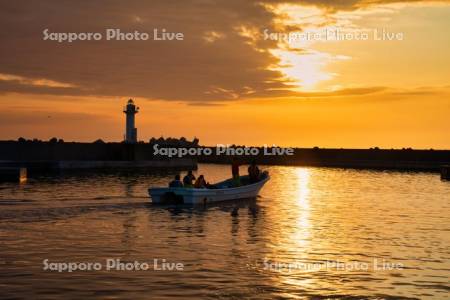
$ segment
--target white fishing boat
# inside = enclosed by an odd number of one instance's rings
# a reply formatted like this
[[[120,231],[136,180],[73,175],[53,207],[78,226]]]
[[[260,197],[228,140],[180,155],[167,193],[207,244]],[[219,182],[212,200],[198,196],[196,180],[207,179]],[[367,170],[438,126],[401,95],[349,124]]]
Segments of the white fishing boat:
[[[241,176],[241,186],[233,186],[233,180],[229,179],[212,185],[211,188],[185,188],[181,187],[173,188],[166,187],[162,188],[151,188],[148,190],[153,204],[205,204],[215,202],[234,200],[240,199],[255,198],[263,186],[270,178],[268,172],[262,172],[259,182],[251,183],[250,184],[248,176]]]

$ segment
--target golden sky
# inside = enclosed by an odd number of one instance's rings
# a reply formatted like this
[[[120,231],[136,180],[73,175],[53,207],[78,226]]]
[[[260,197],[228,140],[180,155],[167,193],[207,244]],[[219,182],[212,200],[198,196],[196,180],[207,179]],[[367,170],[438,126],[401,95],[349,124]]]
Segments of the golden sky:
[[[447,119],[450,114],[450,4],[444,1],[339,1],[339,6],[333,1],[243,1],[195,0],[172,3],[165,1],[91,1],[84,3],[43,0],[38,3],[19,1],[0,3],[0,129],[0,139],[15,139],[19,137],[47,139],[56,136],[68,141],[122,140],[124,131],[124,115],[121,110],[128,98],[133,97],[141,109],[137,116],[138,138],[147,141],[151,136],[198,137],[202,144],[243,144],[250,145],[273,144],[282,146],[356,148],[380,147],[387,148],[401,147],[450,149],[450,126]],[[152,33],[154,28],[184,33],[183,41],[88,41],[60,42],[43,39],[43,29],[53,32],[104,32],[108,28],[118,28],[124,32],[137,31]]]

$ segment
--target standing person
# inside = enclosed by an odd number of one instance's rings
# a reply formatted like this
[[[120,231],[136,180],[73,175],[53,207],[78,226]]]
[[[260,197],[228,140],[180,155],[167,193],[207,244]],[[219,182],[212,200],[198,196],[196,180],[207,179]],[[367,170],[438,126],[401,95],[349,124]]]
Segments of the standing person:
[[[192,172],[192,170],[189,170],[187,174],[183,179],[183,181],[184,187],[188,188],[192,188],[193,186],[194,180],[196,179]]]
[[[248,171],[250,183],[255,183],[259,181],[260,177],[260,171],[257,165],[255,160],[252,160],[252,161],[249,167],[248,166]]]
[[[239,167],[240,165],[238,160],[236,159],[238,158],[233,157],[232,161],[232,165],[231,166],[232,170],[233,186],[240,186],[241,184],[239,172]]]

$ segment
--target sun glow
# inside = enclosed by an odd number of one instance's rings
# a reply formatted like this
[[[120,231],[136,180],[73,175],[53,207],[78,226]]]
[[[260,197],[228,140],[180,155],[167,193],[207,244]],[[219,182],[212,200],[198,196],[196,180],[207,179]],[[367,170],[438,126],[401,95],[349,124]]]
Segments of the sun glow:
[[[328,62],[331,58],[325,53],[314,51],[309,51],[301,54],[287,50],[276,49],[272,51],[272,54],[276,56],[280,59],[280,65],[277,69],[285,75],[287,79],[292,81],[298,85],[298,90],[311,91],[315,90],[318,84],[323,81],[328,80],[333,78],[335,74],[326,71],[325,68]]]
[[[333,78],[336,75],[327,71],[326,66],[334,57],[327,53],[315,50],[310,47],[315,41],[301,39],[293,41],[278,41],[278,49],[271,49],[271,54],[279,59],[278,65],[272,69],[279,71],[284,75],[287,81],[293,82],[298,87],[293,90],[304,91],[312,91],[316,90],[319,83]],[[314,7],[285,4],[270,8],[278,17],[276,20],[276,27],[282,32],[291,32],[292,28],[298,28],[294,31],[301,32],[312,32],[319,29],[326,21],[325,12],[318,8]]]
[[[336,63],[340,61],[346,61],[353,58],[353,50],[356,45],[353,40],[346,40],[341,37],[345,34],[350,34],[354,36],[363,32],[367,34],[382,23],[390,21],[400,8],[394,5],[378,5],[360,8],[348,12],[332,11],[313,6],[285,4],[268,7],[276,16],[274,28],[279,36],[289,35],[289,38],[277,38],[277,49],[271,49],[270,53],[279,59],[279,64],[271,69],[279,71],[285,76],[285,80],[295,84],[294,91],[333,91],[337,85],[337,81],[341,79],[342,74],[338,71],[340,67]],[[341,87],[352,86],[354,83],[340,84]],[[359,51],[356,55],[361,56],[363,52]],[[370,45],[370,40],[365,43]],[[355,57],[356,61],[360,57]]]

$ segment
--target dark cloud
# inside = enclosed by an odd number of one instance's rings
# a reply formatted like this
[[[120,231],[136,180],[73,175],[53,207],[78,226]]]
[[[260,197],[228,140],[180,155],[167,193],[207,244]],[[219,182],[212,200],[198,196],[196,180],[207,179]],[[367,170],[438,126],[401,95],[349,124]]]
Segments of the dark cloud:
[[[8,81],[0,80],[0,94],[10,93],[11,92],[15,93],[36,94],[40,94],[63,95],[81,95],[82,91],[76,87],[54,87],[42,85],[43,86],[28,84],[21,83],[17,81]]]
[[[389,90],[388,89],[387,87],[366,87],[362,88],[350,88],[333,91],[327,92],[300,92],[296,93],[296,97],[309,98],[329,97],[338,96],[357,96],[373,94],[385,91]]]
[[[272,16],[260,5],[238,1],[91,1],[83,2],[42,0],[38,2],[20,1],[12,2],[2,1],[0,11],[0,35],[2,42],[0,48],[0,73],[17,75],[28,78],[43,78],[75,85],[78,89],[66,89],[68,94],[130,96],[162,99],[205,100],[213,98],[229,99],[231,94],[240,95],[249,87],[257,94],[264,94],[266,90],[286,88],[279,72],[264,70],[267,65],[277,62],[269,53],[256,51],[248,42],[250,38],[240,35],[236,28],[244,26],[255,28],[270,25]],[[185,33],[185,41],[81,41],[70,43],[58,43],[54,41],[44,41],[42,31],[47,28],[52,32],[104,32],[106,28],[119,28],[123,31],[151,32],[155,28]],[[2,83],[1,90],[60,94],[64,89],[37,87],[11,83]],[[212,43],[206,42],[203,37],[208,30],[223,33],[225,37]]]

